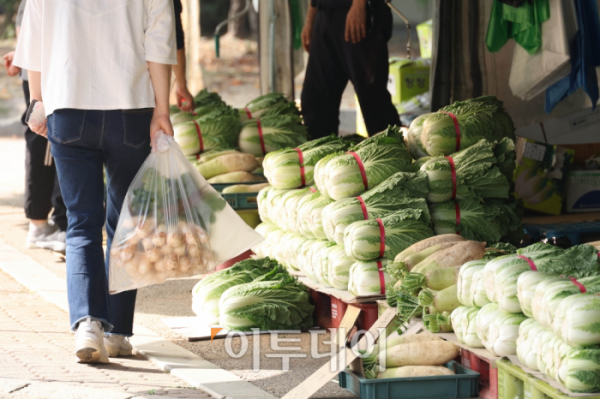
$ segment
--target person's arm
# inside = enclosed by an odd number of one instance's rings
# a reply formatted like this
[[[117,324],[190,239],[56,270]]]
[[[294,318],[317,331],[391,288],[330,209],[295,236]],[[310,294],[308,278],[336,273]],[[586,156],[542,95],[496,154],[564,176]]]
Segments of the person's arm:
[[[156,106],[154,111],[150,128],[150,135],[153,140],[156,133],[161,130],[168,135],[173,136],[174,134],[169,115],[169,97],[170,85],[171,65],[159,63],[149,61],[148,63],[151,80],[155,95]]]
[[[345,40],[348,42],[357,43],[366,37],[366,0],[353,0],[350,10],[348,11],[345,29]]]
[[[306,52],[309,52],[311,34],[314,20],[317,12],[317,8],[312,5],[312,2],[309,2],[309,6],[304,26],[301,33],[301,38],[302,44]]]
[[[193,97],[189,91],[187,86],[186,71],[186,61],[185,48],[181,48],[177,50],[177,65],[173,65],[173,72],[175,76],[175,91],[178,107],[183,111],[189,112],[193,111],[194,103]]]
[[[30,95],[30,99],[39,101],[43,102],[42,96],[41,73],[37,71],[27,70],[28,76]],[[45,119],[42,124],[36,125],[28,124],[29,128],[35,133],[44,137],[47,137],[47,124]]]

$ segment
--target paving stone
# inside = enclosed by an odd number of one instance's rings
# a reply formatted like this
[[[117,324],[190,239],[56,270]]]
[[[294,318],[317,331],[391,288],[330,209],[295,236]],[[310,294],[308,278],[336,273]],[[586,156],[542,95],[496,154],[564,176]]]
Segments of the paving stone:
[[[148,397],[154,399],[159,396],[148,393],[172,394],[174,398],[197,399],[208,399],[212,397],[203,391],[192,389],[174,388],[188,385],[175,375],[163,372],[150,362],[138,356],[114,359],[109,364],[93,365],[77,363],[74,353],[74,334],[69,330],[68,315],[53,305],[41,299],[34,293],[25,290],[9,276],[0,271],[0,292],[11,294],[0,296],[0,398],[29,399],[129,399],[135,396]]]

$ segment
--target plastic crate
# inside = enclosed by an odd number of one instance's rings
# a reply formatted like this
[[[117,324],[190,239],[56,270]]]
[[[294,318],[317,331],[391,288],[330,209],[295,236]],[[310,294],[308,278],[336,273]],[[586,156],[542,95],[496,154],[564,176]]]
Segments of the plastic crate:
[[[259,175],[258,174],[255,176],[260,176],[265,180],[261,181],[242,182],[234,183],[227,183],[211,184],[214,189],[220,192],[225,188],[234,185],[250,185],[267,183],[268,182],[266,178],[263,174]]]
[[[356,325],[359,330],[367,330],[378,320],[378,305],[375,303],[366,303],[348,304],[337,298],[327,294],[311,289],[309,289],[315,306],[315,316],[316,324],[322,328],[338,328],[346,312],[348,306],[359,307],[362,311],[357,321]]]
[[[551,386],[547,383],[532,375],[527,373],[517,365],[513,365],[509,360],[501,360],[497,362],[498,370],[498,399],[567,399],[571,398],[600,399],[600,395],[583,396],[580,394],[576,396],[571,396]]]
[[[462,348],[460,356],[462,365],[480,374],[479,385],[480,383],[479,397],[483,399],[499,399],[498,390],[498,369],[492,364],[490,360],[479,356],[468,350]]]
[[[455,371],[456,375],[420,377],[383,379],[367,379],[359,376],[348,369],[339,374],[339,385],[362,399],[438,399],[473,398],[478,396],[479,388],[479,373],[473,371],[454,361],[447,362],[445,366]]]

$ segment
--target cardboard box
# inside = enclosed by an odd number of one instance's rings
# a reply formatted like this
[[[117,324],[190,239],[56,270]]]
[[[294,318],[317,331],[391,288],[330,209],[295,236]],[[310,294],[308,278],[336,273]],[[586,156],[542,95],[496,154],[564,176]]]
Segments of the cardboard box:
[[[541,142],[557,145],[566,144],[579,144],[600,143],[600,135],[598,133],[600,129],[600,107],[596,107],[595,111],[590,108],[584,110],[568,114],[564,116],[546,121],[548,122],[533,125],[517,130],[515,135]]]
[[[600,211],[600,170],[583,170],[570,172],[567,179],[567,185],[566,212],[589,212]]]
[[[388,90],[392,97],[392,101],[395,105],[414,97],[419,94],[429,91],[430,77],[430,61],[421,59],[417,60],[413,60],[397,57],[390,59],[388,83]]]
[[[516,148],[515,193],[517,198],[522,198],[525,208],[553,215],[560,215],[565,197],[567,176],[574,158],[574,151],[558,146],[540,143],[529,139],[517,138]]]
[[[418,36],[420,48],[420,54],[421,58],[427,59],[431,59],[432,55],[433,39],[433,28],[432,19],[429,20],[417,25],[416,28]]]

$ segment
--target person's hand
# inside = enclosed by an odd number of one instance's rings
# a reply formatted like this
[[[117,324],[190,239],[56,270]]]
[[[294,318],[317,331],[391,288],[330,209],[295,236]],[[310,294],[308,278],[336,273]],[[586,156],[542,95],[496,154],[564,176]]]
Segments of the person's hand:
[[[352,5],[348,12],[346,21],[345,32],[345,39],[347,42],[358,43],[366,37],[366,5],[364,1],[360,1],[354,0]]]
[[[15,51],[10,51],[12,52],[9,52],[3,56],[4,64],[5,67],[7,71],[7,75],[10,76],[15,76],[20,73],[21,69],[13,64],[13,62]]]
[[[155,136],[157,132],[162,131],[166,134],[170,136],[174,136],[174,132],[173,129],[168,112],[159,112],[155,109],[151,122],[150,127],[150,131],[151,143],[154,143]]]
[[[301,39],[302,45],[306,52],[309,52],[309,50],[311,35],[313,24],[312,20],[307,19],[301,32]]]
[[[194,100],[186,85],[184,85],[176,87],[175,93],[177,101],[177,104],[180,110],[187,112],[192,112],[194,107]]]
[[[37,134],[44,137],[47,137],[47,122],[45,119],[44,122],[40,124],[36,125],[34,125],[30,123],[28,125],[31,130],[32,131]]]

